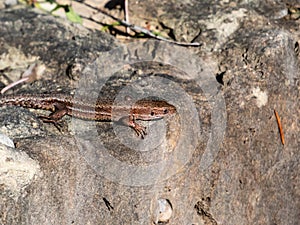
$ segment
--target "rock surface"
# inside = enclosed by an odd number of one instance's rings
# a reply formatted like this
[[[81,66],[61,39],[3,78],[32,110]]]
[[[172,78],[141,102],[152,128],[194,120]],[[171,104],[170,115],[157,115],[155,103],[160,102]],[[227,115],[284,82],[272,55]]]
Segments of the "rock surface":
[[[18,93],[62,92],[75,94],[83,90],[91,97],[100,91],[94,88],[104,83],[100,93],[105,96],[116,97],[130,83],[135,89],[129,93],[134,96],[161,95],[177,107],[178,115],[170,119],[143,123],[149,130],[148,136],[141,142],[129,128],[121,128],[111,123],[94,123],[66,118],[64,127],[60,132],[51,124],[43,124],[35,115],[40,113],[12,107],[1,108],[1,131],[14,140],[17,149],[4,147],[0,158],[6,157],[0,167],[0,224],[266,224],[297,224],[300,219],[300,157],[297,153],[300,148],[299,63],[299,22],[293,14],[299,8],[294,1],[243,1],[238,4],[232,1],[195,1],[191,0],[174,3],[167,1],[136,1],[131,4],[132,21],[139,21],[139,15],[150,19],[157,16],[157,20],[171,31],[173,37],[180,41],[195,41],[204,43],[200,48],[181,48],[154,42],[143,44],[128,44],[129,52],[124,52],[114,39],[103,33],[86,29],[59,19],[27,9],[3,9],[0,13],[0,66],[2,87],[17,78],[28,66],[37,61],[47,67],[44,75],[33,83],[19,86],[13,90]],[[36,169],[22,185],[13,185],[5,180],[10,165],[18,164],[18,155]],[[279,113],[285,137],[285,145],[281,142],[274,110]]]

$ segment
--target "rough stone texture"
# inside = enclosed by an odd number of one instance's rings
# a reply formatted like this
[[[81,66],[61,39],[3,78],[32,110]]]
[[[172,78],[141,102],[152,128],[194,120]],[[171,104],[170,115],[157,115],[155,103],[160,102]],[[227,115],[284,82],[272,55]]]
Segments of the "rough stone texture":
[[[210,101],[193,79],[198,78],[155,64],[143,64],[116,75],[117,84],[108,82],[107,87],[120,87],[128,81],[134,81],[155,74],[163,76],[177,82],[194,100],[201,123],[201,135],[193,156],[186,165],[169,179],[146,186],[132,186],[113,181],[95,171],[83,153],[78,147],[78,140],[67,131],[61,133],[52,131],[47,125],[40,132],[28,131],[30,126],[28,115],[24,111],[14,108],[16,114],[27,115],[19,117],[13,116],[0,120],[5,124],[22,123],[22,132],[7,131],[10,126],[3,125],[1,130],[14,139],[18,149],[37,162],[42,173],[20,190],[18,198],[12,197],[6,192],[0,193],[0,223],[5,224],[155,224],[160,220],[167,224],[298,224],[300,219],[300,159],[297,153],[300,147],[299,132],[300,128],[299,83],[299,21],[287,14],[292,6],[297,6],[295,1],[273,1],[242,1],[238,4],[231,1],[184,1],[173,4],[169,1],[147,1],[146,6],[137,0],[131,4],[132,13],[138,12],[146,17],[153,17],[158,15],[163,24],[173,30],[173,36],[180,40],[192,40],[204,42],[201,49],[185,49],[186,53],[180,55],[183,61],[189,51],[195,51],[212,70],[218,83],[219,95],[224,96],[226,104],[226,132],[219,151],[210,167],[204,169],[202,160],[211,133],[213,138],[215,134],[213,128],[221,124],[213,124],[214,115],[212,111],[217,101]],[[97,58],[100,62],[105,58],[100,52],[110,49],[113,41],[105,35],[97,32],[98,39],[86,30],[75,32],[81,37],[80,42],[73,43],[74,27],[65,22],[58,22],[50,16],[38,15],[31,10],[1,11],[0,44],[16,48],[25,55],[39,56],[48,69],[46,73],[51,79],[44,78],[30,85],[23,85],[20,91],[58,91],[60,86],[64,91],[75,88],[77,83],[66,76],[69,61],[77,57],[83,62],[83,68]],[[109,124],[99,125],[98,138],[105,141],[105,150],[118,159],[135,165],[151,163],[151,152],[145,153],[146,157],[120,144],[115,136],[110,134],[112,129]],[[170,121],[168,139],[155,149],[165,157],[169,157],[176,142],[176,127]],[[285,135],[285,145],[281,145],[274,109],[280,114]],[[173,210],[170,217],[167,209],[161,216],[157,211],[159,202],[166,202],[171,204]],[[41,36],[33,35],[40,26],[46,26]],[[66,38],[55,39],[57,32],[64,33]],[[149,54],[156,49],[145,46],[145,52]],[[45,47],[49,53],[45,55]],[[9,50],[1,50],[1,54]],[[123,171],[119,172],[122,179]],[[25,29],[26,24],[30,29]]]
[[[70,85],[68,76],[74,79],[78,79],[78,76],[88,63],[93,61],[102,52],[107,51],[114,46],[113,41],[109,36],[99,32],[91,33],[89,30],[75,24],[71,25],[67,21],[63,20],[58,24],[53,16],[44,14],[36,14],[32,9],[14,11],[6,11],[1,13],[1,25],[2,25],[0,38],[2,45],[0,52],[2,61],[1,65],[1,69],[8,67],[13,70],[26,68],[34,62],[40,62],[46,65],[46,71],[43,78],[47,84],[41,85],[41,88],[49,87],[54,82],[48,82],[56,79],[60,79],[60,84],[64,84],[65,87]],[[37,41],[32,40],[33,35],[35,36]],[[6,55],[12,56],[8,58]],[[57,87],[52,88],[57,89]]]

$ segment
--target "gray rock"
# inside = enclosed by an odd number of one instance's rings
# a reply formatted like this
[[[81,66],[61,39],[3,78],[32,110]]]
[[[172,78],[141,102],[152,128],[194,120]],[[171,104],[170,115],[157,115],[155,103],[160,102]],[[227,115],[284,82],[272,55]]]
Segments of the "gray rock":
[[[107,97],[118,96],[127,86],[135,88],[135,96],[141,97],[148,93],[157,94],[161,93],[177,107],[178,115],[167,120],[144,123],[150,134],[142,141],[128,128],[121,128],[111,123],[94,123],[67,118],[63,131],[58,131],[51,125],[46,125],[38,132],[30,131],[29,114],[17,108],[8,109],[22,116],[18,118],[7,116],[3,119],[4,130],[15,129],[10,123],[21,124],[21,131],[8,133],[14,140],[18,149],[38,164],[43,175],[27,182],[25,188],[18,188],[18,200],[11,198],[7,192],[0,192],[1,224],[152,224],[160,221],[166,224],[297,224],[300,218],[299,139],[299,88],[298,21],[287,21],[271,12],[266,4],[255,1],[242,1],[240,5],[227,1],[185,1],[177,4],[148,2],[144,10],[150,10],[145,15],[161,11],[150,7],[156,3],[164,10],[170,5],[171,12],[160,17],[179,36],[187,35],[182,39],[187,41],[196,38],[204,43],[202,49],[183,49],[157,42],[129,45],[134,51],[122,52],[113,39],[99,31],[95,33],[79,26],[28,10],[5,10],[0,13],[0,39],[2,56],[13,52],[17,59],[24,59],[29,65],[32,56],[36,56],[46,67],[45,77],[31,84],[22,87],[17,91],[30,93],[53,91],[74,92],[83,89],[91,96],[100,92],[94,89],[104,82],[100,93]],[[285,137],[285,145],[281,141],[274,110],[280,115]],[[137,58],[144,62],[133,64],[121,64]],[[277,13],[286,8],[284,4],[280,4],[274,9]],[[176,17],[179,8],[185,13]],[[199,16],[199,10],[210,9]],[[75,69],[66,74],[75,63]],[[188,34],[189,26],[195,29]],[[158,62],[170,62],[167,66]],[[201,27],[201,33],[194,31]]]

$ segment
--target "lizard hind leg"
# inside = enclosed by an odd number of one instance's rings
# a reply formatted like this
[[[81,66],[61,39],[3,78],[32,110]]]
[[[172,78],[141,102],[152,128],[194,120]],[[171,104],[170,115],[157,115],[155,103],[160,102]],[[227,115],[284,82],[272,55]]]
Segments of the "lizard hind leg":
[[[59,110],[58,110],[54,112],[47,116],[39,116],[40,119],[45,123],[52,123],[58,130],[62,130],[60,129],[64,126],[63,125],[61,121],[61,118],[68,113],[67,112],[65,109],[61,109]]]

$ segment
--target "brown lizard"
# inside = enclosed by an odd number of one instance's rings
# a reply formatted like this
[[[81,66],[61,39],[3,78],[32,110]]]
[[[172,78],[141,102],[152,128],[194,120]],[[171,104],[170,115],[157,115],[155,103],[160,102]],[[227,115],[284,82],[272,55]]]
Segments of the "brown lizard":
[[[49,116],[41,116],[40,118],[45,122],[50,122],[55,123],[61,119],[65,115],[67,115],[81,119],[101,121],[121,121],[134,129],[139,137],[140,134],[143,139],[146,134],[146,128],[136,123],[136,120],[156,120],[172,114],[176,113],[176,108],[165,101],[157,100],[142,100],[138,101],[132,106],[120,106],[118,105],[114,106],[114,102],[111,100],[104,100],[98,101],[94,104],[90,104],[86,101],[77,100],[70,95],[56,94],[39,94],[33,95],[26,94],[22,95],[13,95],[0,98],[0,106],[11,105],[20,106],[26,108],[32,108],[53,111]]]

